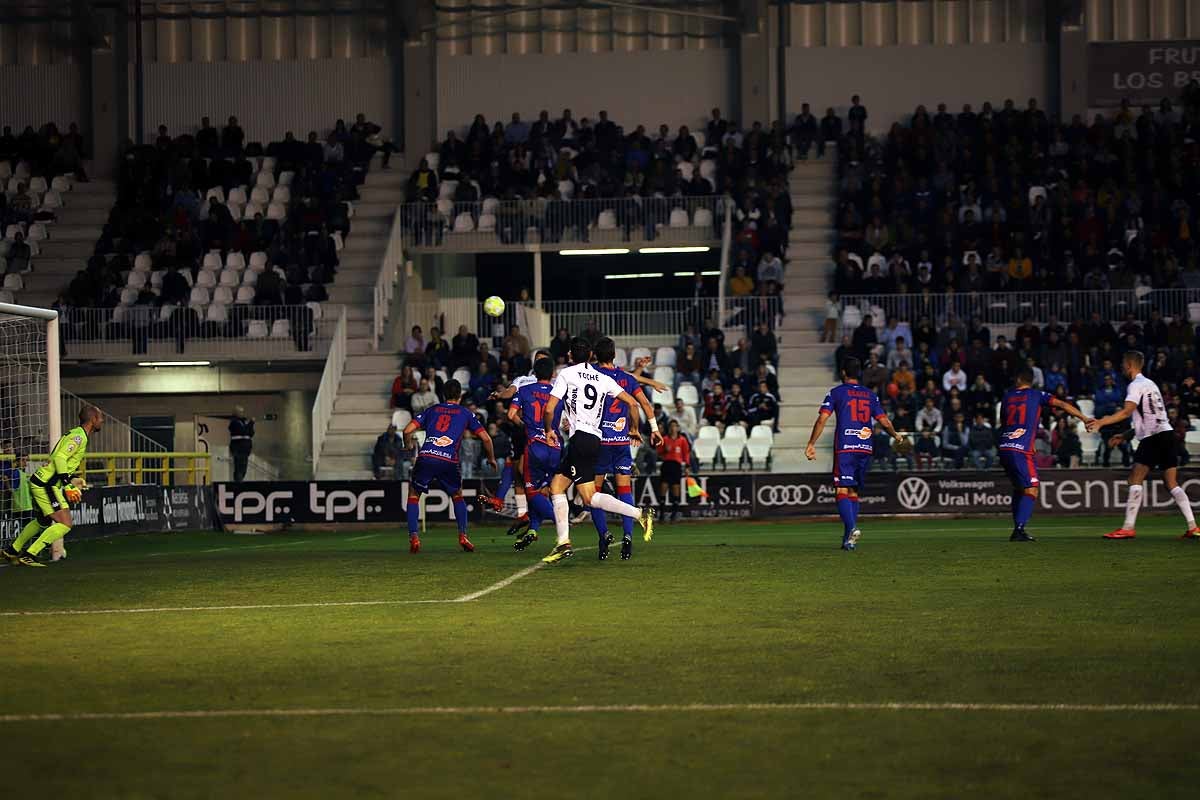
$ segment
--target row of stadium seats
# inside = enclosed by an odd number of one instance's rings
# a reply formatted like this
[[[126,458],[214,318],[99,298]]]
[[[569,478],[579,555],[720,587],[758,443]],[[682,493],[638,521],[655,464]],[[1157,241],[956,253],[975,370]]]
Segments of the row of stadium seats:
[[[451,227],[451,233],[493,232],[497,230],[497,216],[493,213],[484,212],[478,215],[478,220],[473,212],[465,211],[454,214],[453,205],[449,200],[438,201],[438,212],[444,224]],[[696,227],[711,229],[713,225],[713,212],[707,208],[697,208],[690,219],[686,208],[676,207],[671,210],[665,227],[673,229]],[[615,231],[619,229],[617,213],[610,209],[601,211],[587,222],[588,229],[598,231]],[[563,219],[564,228],[579,224],[574,220],[568,221]]]
[[[744,427],[740,425],[728,425],[722,437],[716,426],[706,425],[700,427],[692,448],[702,468],[716,466],[719,462],[724,469],[730,465],[740,468],[744,459],[752,470],[757,464],[765,470],[769,465],[775,436],[769,423],[760,423],[752,428],[748,437]]]

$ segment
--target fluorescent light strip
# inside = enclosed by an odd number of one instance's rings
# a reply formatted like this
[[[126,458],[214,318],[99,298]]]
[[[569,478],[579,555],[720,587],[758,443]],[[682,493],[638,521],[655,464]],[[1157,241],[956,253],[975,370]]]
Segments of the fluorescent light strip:
[[[568,249],[558,251],[559,255],[567,256],[584,255],[615,255],[630,254],[629,248],[609,248],[607,249]]]
[[[672,274],[676,277],[694,277],[697,273],[693,271],[677,271]],[[721,271],[717,270],[718,271],[703,271],[699,273],[702,276],[719,276]]]
[[[645,279],[660,278],[664,276],[664,273],[658,272],[651,273],[641,273],[619,274],[609,274],[603,277],[607,280],[620,279]]]
[[[707,252],[711,250],[710,246],[681,246],[679,247],[655,247],[639,248],[638,252],[641,254],[657,254],[680,253],[692,253]]]
[[[196,361],[148,361],[138,362],[138,367],[202,367],[211,365],[211,361],[201,360]]]

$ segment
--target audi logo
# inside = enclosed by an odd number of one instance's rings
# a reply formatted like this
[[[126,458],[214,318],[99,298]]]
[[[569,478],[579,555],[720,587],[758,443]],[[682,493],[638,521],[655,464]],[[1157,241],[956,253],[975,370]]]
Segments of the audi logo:
[[[908,477],[901,481],[897,489],[897,498],[903,507],[912,511],[920,510],[928,504],[931,494],[930,486],[924,479],[916,477]]]
[[[757,494],[757,502],[763,506],[773,506],[806,505],[812,503],[815,498],[815,491],[812,486],[804,485],[766,485],[759,487]]]

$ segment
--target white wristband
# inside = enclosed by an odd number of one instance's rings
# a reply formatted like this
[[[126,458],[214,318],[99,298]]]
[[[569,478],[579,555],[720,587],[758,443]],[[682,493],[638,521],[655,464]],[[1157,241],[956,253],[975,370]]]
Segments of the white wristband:
[[[652,432],[656,433],[659,432],[659,427],[657,421],[654,417],[649,417],[649,426]]]

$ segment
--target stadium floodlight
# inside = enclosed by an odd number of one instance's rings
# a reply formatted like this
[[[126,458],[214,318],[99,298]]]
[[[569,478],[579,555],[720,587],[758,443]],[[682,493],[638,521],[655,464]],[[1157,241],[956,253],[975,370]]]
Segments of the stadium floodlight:
[[[566,249],[558,251],[559,255],[569,256],[588,255],[622,255],[631,253],[628,248],[599,248],[597,249]]]
[[[710,251],[712,247],[706,246],[680,246],[676,247],[651,247],[639,248],[639,254],[660,254],[683,253],[697,253]]]

